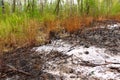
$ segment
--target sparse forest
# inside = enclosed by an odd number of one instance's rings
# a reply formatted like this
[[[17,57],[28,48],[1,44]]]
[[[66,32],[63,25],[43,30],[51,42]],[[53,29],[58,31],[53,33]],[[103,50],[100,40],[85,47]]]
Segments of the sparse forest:
[[[114,48],[118,50],[119,53],[120,49],[120,45],[119,47],[120,40],[119,35],[119,30],[115,32],[104,29],[102,30],[97,30],[100,25],[100,27],[104,25],[106,25],[105,26],[120,22],[120,0],[0,0],[0,56],[5,55],[5,53],[13,53],[17,50],[21,52],[23,48],[31,48],[42,45],[51,44],[53,40],[59,39],[66,40],[72,44],[73,44],[76,39],[76,41],[77,42],[78,39],[80,45],[93,45],[100,44],[96,46],[101,48],[101,45],[108,49],[112,50],[113,46],[111,47],[110,43],[115,42],[112,44],[116,46]],[[92,64],[92,65],[96,66],[98,64],[93,64],[90,62],[89,64],[87,63],[81,63],[84,65],[88,65],[88,66]],[[28,73],[23,72],[19,72],[26,75],[27,74],[28,76]],[[0,78],[2,73],[0,71]],[[34,79],[37,80],[43,80],[41,79]],[[87,51],[86,54],[90,54]],[[96,79],[90,79],[93,80],[98,80]],[[108,40],[108,41],[109,42],[104,42]],[[107,35],[107,38],[106,36],[105,36],[103,35]],[[1,71],[1,67],[0,65],[0,69]],[[93,37],[94,34],[95,37]],[[91,40],[91,42],[88,41]],[[54,44],[57,45],[57,44],[58,43]],[[114,43],[117,42],[119,43]],[[110,47],[112,48],[107,48]],[[1,60],[0,63],[1,65]],[[65,79],[60,79],[63,80]]]

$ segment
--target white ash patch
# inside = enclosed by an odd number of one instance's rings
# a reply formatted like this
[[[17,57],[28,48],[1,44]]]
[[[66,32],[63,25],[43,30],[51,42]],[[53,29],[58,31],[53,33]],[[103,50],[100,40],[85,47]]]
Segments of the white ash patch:
[[[120,23],[116,23],[117,24],[104,25],[106,26],[101,25],[96,27],[97,28],[103,28],[112,29],[119,28],[120,27]]]
[[[82,47],[84,46],[79,46],[79,44],[78,44],[74,46],[73,44],[69,44],[68,42],[65,42],[61,40],[58,40],[54,41],[50,44],[45,45],[38,47],[36,51],[39,52],[44,51],[49,53],[51,50],[61,52],[64,54],[68,54],[66,55],[71,56],[72,54],[72,57],[66,59],[66,63],[63,59],[63,63],[62,60],[51,61],[47,61],[46,63],[48,68],[47,67],[44,71],[52,74],[55,75],[64,77],[64,80],[77,80],[81,79],[81,76],[85,76],[91,79],[97,78],[101,80],[106,80],[110,79],[119,80],[120,78],[120,74],[119,72],[115,72],[110,70],[110,67],[120,68],[120,56],[117,55],[116,57],[114,54],[114,56],[107,54],[105,50],[107,49],[103,48],[98,48],[94,46],[92,46],[88,48]],[[85,61],[90,63],[91,64],[96,64],[96,66],[91,67],[93,66],[80,65],[81,61]],[[73,72],[70,73],[69,69],[73,69]],[[88,52],[87,54],[85,53],[86,51]]]
[[[40,47],[38,47],[36,51],[39,52],[44,51],[44,52],[57,51],[61,52],[64,51],[68,51],[71,46],[70,44],[64,44],[66,43],[61,40],[57,40],[59,41],[54,41],[50,44],[44,45]]]
[[[59,59],[56,57],[57,59],[49,60],[45,62],[45,66],[44,71],[45,72],[52,74],[59,77],[56,78],[56,80],[62,80],[59,78],[62,78],[64,80],[86,80],[84,79],[91,80],[98,80],[96,79],[103,80],[107,80],[111,79],[116,80],[120,80],[120,56],[118,51],[117,54],[119,55],[112,54],[114,55],[109,54],[105,48],[101,48],[93,46],[86,47],[84,46],[80,46],[79,43],[73,42],[74,43],[70,43],[67,41],[59,40],[55,40],[50,44],[44,45],[36,48],[36,52],[40,53],[44,53],[51,54],[50,52],[55,51],[60,52],[62,54],[66,54],[64,55],[71,56],[65,59]],[[98,28],[100,28],[115,29],[120,27],[119,24],[114,24],[112,25],[102,26]]]
[[[108,29],[112,29],[120,27],[120,24],[114,24],[112,25],[108,25],[107,27]]]

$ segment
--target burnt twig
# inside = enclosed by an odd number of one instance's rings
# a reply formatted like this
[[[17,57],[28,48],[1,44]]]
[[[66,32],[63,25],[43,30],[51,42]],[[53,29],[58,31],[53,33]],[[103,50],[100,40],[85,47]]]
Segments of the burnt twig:
[[[33,75],[29,73],[22,70],[19,70],[13,66],[9,65],[5,65],[10,68],[10,71],[12,71],[16,72],[21,73],[28,76],[32,76]]]

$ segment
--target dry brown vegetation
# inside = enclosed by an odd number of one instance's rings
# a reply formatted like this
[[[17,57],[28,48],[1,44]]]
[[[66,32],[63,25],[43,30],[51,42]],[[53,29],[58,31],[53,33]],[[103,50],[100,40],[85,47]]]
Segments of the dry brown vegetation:
[[[43,25],[46,29],[46,32],[49,33],[51,31],[56,31],[57,32],[64,29],[69,32],[73,32],[82,28],[89,26],[93,21],[93,17],[86,17],[72,16],[73,17],[69,17],[61,20],[58,19],[49,21],[45,21]]]
[[[63,0],[59,0],[51,1],[49,4],[48,0],[39,0],[40,1],[38,4],[38,0],[29,0],[25,0],[25,4],[21,5],[22,4],[22,0],[13,0],[12,3],[7,2],[4,0],[2,0],[1,9],[2,10],[0,10],[2,14],[0,16],[1,21],[0,22],[0,52],[5,51],[5,52],[21,46],[29,46],[44,43],[44,41],[49,40],[49,34],[51,31],[57,33],[58,33],[64,29],[64,30],[69,32],[73,32],[77,30],[82,29],[86,27],[90,27],[94,22],[95,21],[102,21],[110,19],[120,21],[120,8],[119,0],[105,0],[107,1],[101,0],[102,1],[96,0],[76,0],[77,4],[72,0],[67,1]]]
[[[22,29],[23,32],[20,34],[14,34],[18,32],[15,31],[11,32],[7,37],[1,38],[0,39],[0,45],[1,43],[0,48],[1,50],[0,51],[6,51],[4,52],[11,50],[12,50],[17,47],[25,46],[29,46],[44,43],[44,41],[48,40],[49,39],[49,35],[50,31],[54,31],[56,33],[62,31],[64,29],[68,32],[73,32],[77,30],[82,29],[86,27],[90,27],[90,26],[95,20],[98,21],[102,21],[110,19],[120,21],[120,16],[118,15],[116,16],[111,16],[106,18],[105,16],[101,16],[97,18],[92,17],[88,16],[89,17],[84,16],[82,17],[78,16],[74,16],[63,19],[58,19],[45,21],[42,23],[41,23],[37,20],[36,19],[28,20],[23,20],[25,21],[21,23],[23,24],[19,24]]]
[[[22,33],[18,34],[16,33],[18,32],[14,31],[8,34],[6,37],[2,38],[1,37],[0,44],[0,51],[2,51],[6,52],[10,50],[12,50],[16,48],[27,46],[31,46],[36,44],[37,40],[36,38],[37,38],[39,27],[40,29],[40,22],[36,21],[37,20],[31,19],[33,20],[25,21],[21,24],[20,23],[20,27],[22,27]]]

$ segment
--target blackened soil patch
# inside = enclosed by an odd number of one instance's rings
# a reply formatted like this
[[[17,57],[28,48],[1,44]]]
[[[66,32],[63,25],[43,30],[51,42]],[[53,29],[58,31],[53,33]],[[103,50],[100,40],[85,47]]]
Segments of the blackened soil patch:
[[[16,50],[13,52],[7,53],[2,55],[0,62],[0,80],[56,80],[54,76],[54,75],[47,73],[43,72],[44,68],[50,66],[46,66],[46,62],[53,61],[56,59],[57,59],[57,61],[63,60],[70,56],[64,55],[63,54],[56,51],[51,52],[49,53],[39,52],[39,54],[36,52],[31,48],[21,48],[17,50]],[[70,36],[64,36],[66,37],[60,36],[59,36],[61,39],[72,44],[75,44],[83,46],[86,48],[88,48],[93,45],[98,47],[107,49],[111,53],[115,55],[119,55],[120,51],[120,27],[116,27],[111,29],[107,28],[100,28],[99,25],[96,29],[96,27],[88,28],[86,28],[82,30],[79,30],[69,35],[69,33],[66,33]],[[89,55],[89,52],[86,51],[85,54],[88,55]],[[72,72],[74,71],[70,70],[71,73],[74,73]],[[113,23],[109,24],[112,25],[112,24]],[[104,26],[104,24],[101,25]],[[64,35],[63,33],[62,35]],[[66,64],[65,62],[64,64]],[[84,78],[83,80],[85,80]]]
[[[11,80],[44,80],[49,79],[54,80],[54,78],[50,74],[42,72],[42,67],[44,64],[43,56],[45,55],[40,54],[38,55],[34,50],[33,52],[32,48],[22,48],[20,49],[19,49],[16,51],[12,53],[7,53],[3,55],[1,60],[2,64],[2,66],[0,68],[1,72],[0,73],[0,80],[8,80],[6,79]]]
[[[95,27],[97,28],[93,27],[94,28],[85,28],[84,30],[75,32],[71,35],[70,36],[72,37],[67,37],[63,39],[66,41],[68,41],[73,44],[74,43],[87,47],[91,46],[95,45],[94,46],[102,48],[105,48],[109,51],[111,52],[109,53],[116,54],[120,53],[120,26],[113,28],[109,29],[111,28],[107,28],[107,26],[102,26],[106,28]]]

